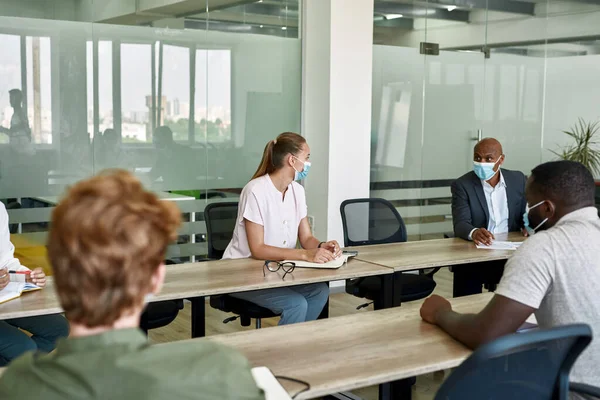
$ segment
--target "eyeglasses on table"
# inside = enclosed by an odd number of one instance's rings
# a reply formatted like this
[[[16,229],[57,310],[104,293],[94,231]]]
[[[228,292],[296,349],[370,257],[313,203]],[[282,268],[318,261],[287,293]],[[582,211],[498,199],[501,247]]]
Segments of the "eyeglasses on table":
[[[293,273],[295,268],[296,264],[292,262],[279,262],[270,260],[266,260],[263,267],[263,276],[266,276],[266,272],[265,269],[271,272],[278,272],[281,268],[284,272],[282,279],[283,281],[287,275]]]

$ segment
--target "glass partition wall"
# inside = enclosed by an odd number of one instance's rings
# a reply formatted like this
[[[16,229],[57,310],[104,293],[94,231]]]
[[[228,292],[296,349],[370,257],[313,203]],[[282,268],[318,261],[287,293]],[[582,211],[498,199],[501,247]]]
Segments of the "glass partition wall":
[[[127,168],[162,196],[176,201],[186,216],[179,245],[173,247],[171,256],[184,260],[206,253],[205,230],[200,213],[207,203],[235,198],[258,164],[265,143],[281,131],[300,131],[301,77],[300,1],[296,0],[239,1],[235,0],[170,1],[134,1],[62,0],[39,2],[3,0],[0,14],[0,198],[9,208],[12,232],[23,235],[23,246],[43,244],[51,209],[67,185],[106,168]],[[581,119],[592,122],[600,119],[597,71],[600,65],[600,6],[589,1],[453,0],[376,0],[374,16],[373,83],[371,138],[371,196],[392,200],[407,224],[409,240],[437,238],[451,231],[450,182],[471,169],[473,144],[481,137],[496,137],[503,143],[507,167],[528,173],[534,165],[553,158],[571,140],[563,133]],[[10,130],[22,120],[27,128]]]
[[[170,247],[169,257],[179,261],[206,254],[205,231],[201,213],[208,202],[236,199],[258,165],[265,143],[283,131],[300,131],[301,77],[301,49],[298,25],[300,0],[267,0],[257,3],[221,0],[140,2],[136,1],[62,0],[42,2],[3,0],[0,9],[0,157],[0,197],[9,209],[11,228],[19,255],[30,255],[32,263],[45,263],[33,250],[43,248],[51,210],[67,186],[104,169],[117,167],[129,170],[166,200],[176,201],[186,217],[177,246]]]
[[[600,69],[600,26],[593,22],[600,18],[600,5],[584,1],[560,2],[552,0],[530,1],[429,1],[375,1],[373,101],[371,195],[393,201],[406,223],[410,240],[440,238],[452,231],[450,186],[452,181],[472,169],[473,146],[480,138],[495,137],[502,143],[506,157],[504,168],[519,170],[527,175],[538,163],[558,158],[553,152],[570,143],[570,138],[563,133],[582,119],[587,122],[600,121],[600,81],[597,73]]]

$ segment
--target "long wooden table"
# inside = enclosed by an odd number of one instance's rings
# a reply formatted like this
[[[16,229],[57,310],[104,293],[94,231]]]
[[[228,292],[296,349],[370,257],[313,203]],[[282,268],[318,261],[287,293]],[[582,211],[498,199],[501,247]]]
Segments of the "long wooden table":
[[[359,251],[356,259],[394,269],[394,296],[393,305],[397,307],[400,303],[402,272],[442,267],[447,267],[477,263],[483,263],[491,261],[506,260],[515,252],[510,250],[498,250],[478,249],[473,242],[468,241],[458,238],[441,239],[378,245],[353,247],[348,249]],[[526,239],[522,234],[513,232],[508,234],[496,235],[496,239],[502,241],[522,242]]]
[[[436,326],[423,322],[419,315],[420,304],[409,303],[401,307],[339,317],[299,324],[208,337],[200,340],[210,340],[235,348],[244,354],[253,366],[268,366],[274,375],[295,378],[310,384],[310,390],[298,395],[297,399],[307,399],[403,379],[457,366],[471,354],[470,350],[452,338]],[[480,312],[492,297],[491,293],[450,299],[455,310],[464,313]],[[292,396],[300,391],[304,386],[281,379],[281,383]]]
[[[348,249],[358,251],[357,259],[391,268],[398,272],[483,262],[508,259],[515,252],[508,250],[496,250],[478,249],[473,242],[468,241],[458,238],[451,238],[447,239],[440,239],[389,244],[356,247]],[[525,239],[521,233],[510,233],[506,235],[497,235],[497,240],[506,240],[516,242],[520,242]]]
[[[382,303],[384,308],[392,307],[400,305],[401,272],[406,271],[503,259],[507,259],[514,252],[476,249],[474,244],[460,239],[442,239],[437,240],[357,247],[359,254],[346,265],[338,269],[315,269],[297,268],[285,280],[281,280],[282,272],[274,273],[269,272],[263,277],[262,261],[246,259],[215,261],[174,265],[168,267],[165,284],[160,294],[150,300],[155,301],[189,298],[192,302],[192,337],[204,336],[204,301],[206,296],[273,288],[374,276],[382,276]],[[0,320],[4,319],[57,313],[62,311],[53,289],[52,279],[49,279],[48,288],[39,292],[27,293],[20,298],[0,305]],[[522,235],[510,234],[508,240],[522,240]]]
[[[317,269],[297,268],[283,280],[281,272],[268,272],[263,276],[263,261],[247,259],[236,259],[172,265],[168,266],[165,281],[161,293],[151,298],[150,301],[157,301],[189,298],[192,303],[192,337],[204,336],[205,328],[205,296],[274,288],[371,276],[382,276],[383,287],[382,300],[386,307],[392,307],[393,292],[392,279],[393,271],[388,268],[358,260],[351,260],[339,269]],[[62,312],[54,288],[53,279],[49,276],[47,287],[43,290],[24,294],[19,298],[0,305],[0,320],[12,318],[51,314]]]

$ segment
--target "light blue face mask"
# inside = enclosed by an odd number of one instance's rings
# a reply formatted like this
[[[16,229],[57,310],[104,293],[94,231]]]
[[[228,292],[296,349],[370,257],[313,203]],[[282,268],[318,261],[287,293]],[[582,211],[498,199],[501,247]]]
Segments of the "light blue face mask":
[[[501,156],[495,163],[491,163],[473,162],[473,170],[479,179],[486,181],[492,178],[499,170],[495,171],[494,172],[494,168],[498,162],[503,158]]]
[[[295,166],[294,168],[295,172],[295,176],[294,180],[297,181],[301,180],[306,178],[310,169],[311,165],[312,164],[308,161],[303,161],[298,158],[294,156],[298,161],[302,162],[304,166],[302,171],[298,172],[300,171],[295,170]]]
[[[539,224],[534,228],[530,228],[529,218],[528,213],[533,209],[539,206],[545,202],[545,200],[544,200],[531,207],[527,204],[525,213],[523,214],[524,226],[525,229],[529,235],[531,235],[535,234],[535,231],[539,229],[542,225],[548,221],[548,218],[545,219]]]

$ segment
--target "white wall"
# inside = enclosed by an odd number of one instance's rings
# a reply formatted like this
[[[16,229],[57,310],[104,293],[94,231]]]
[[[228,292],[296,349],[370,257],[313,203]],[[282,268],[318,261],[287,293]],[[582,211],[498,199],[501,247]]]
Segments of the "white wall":
[[[543,138],[543,161],[553,160],[557,157],[548,150],[558,151],[562,145],[573,143],[562,131],[567,130],[574,126],[580,117],[589,122],[600,121],[600,82],[599,78],[600,66],[600,55],[553,58],[548,59],[546,81],[546,101]],[[600,141],[600,134],[596,140]]]
[[[334,239],[343,244],[343,232],[339,208],[342,200],[369,196],[369,168],[372,74],[373,0],[362,0],[354,2],[352,7],[348,7],[346,0],[305,0],[303,5],[305,10],[303,24],[304,69],[303,76],[304,91],[303,96],[303,132],[311,148],[313,164],[310,176],[306,181],[307,199],[310,213],[315,215],[316,233],[321,240]]]

